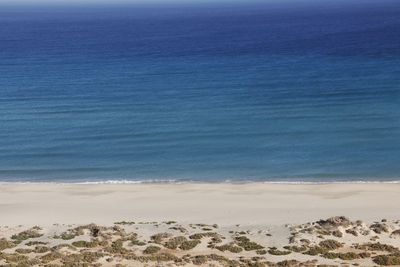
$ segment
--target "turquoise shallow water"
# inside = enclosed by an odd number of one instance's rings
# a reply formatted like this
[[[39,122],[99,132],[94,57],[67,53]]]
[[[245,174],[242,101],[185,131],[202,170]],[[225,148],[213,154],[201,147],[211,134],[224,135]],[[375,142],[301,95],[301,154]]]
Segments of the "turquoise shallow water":
[[[159,7],[59,8],[0,8],[0,181],[51,181],[73,182],[119,180],[142,181],[285,181],[289,182],[366,181],[386,181],[399,180],[400,168],[400,4],[393,1],[383,1],[378,4],[338,4],[334,6],[305,4],[293,8],[255,4],[240,6],[208,5],[195,8],[178,6],[166,8]]]

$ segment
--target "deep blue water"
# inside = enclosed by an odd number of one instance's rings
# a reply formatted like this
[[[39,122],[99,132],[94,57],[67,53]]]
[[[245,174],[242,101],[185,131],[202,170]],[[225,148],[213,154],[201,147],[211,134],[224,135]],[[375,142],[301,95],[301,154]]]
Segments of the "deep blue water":
[[[210,181],[237,180],[307,181],[400,180],[400,1],[336,2],[320,1],[292,4],[209,4],[188,6],[30,7],[0,6],[0,181],[68,181],[176,179]]]

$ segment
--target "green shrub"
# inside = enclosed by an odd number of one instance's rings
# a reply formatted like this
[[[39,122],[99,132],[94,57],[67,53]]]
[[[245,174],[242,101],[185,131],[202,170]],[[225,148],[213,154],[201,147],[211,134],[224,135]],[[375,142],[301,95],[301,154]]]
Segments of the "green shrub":
[[[238,246],[242,247],[243,249],[247,251],[263,249],[264,247],[261,245],[251,241],[246,237],[244,236],[240,236],[235,238],[236,241]]]
[[[279,256],[283,255],[287,255],[291,253],[291,251],[282,251],[275,248],[272,248],[268,250],[268,253],[272,255],[275,255]]]
[[[37,238],[43,236],[43,234],[40,234],[36,228],[32,228],[27,230],[11,236],[11,239],[15,240],[18,244],[19,243],[25,240],[32,238]]]
[[[388,266],[396,266],[400,265],[400,256],[396,255],[378,255],[380,256],[376,256],[373,258],[373,262],[379,265]]]
[[[142,252],[145,254],[153,254],[158,252],[162,249],[160,247],[156,246],[149,246]]]
[[[2,238],[1,240],[0,238],[0,251],[2,251],[2,250],[15,247],[17,245],[14,242],[6,240],[7,239]]]
[[[335,240],[329,239],[327,240],[321,241],[319,244],[319,246],[325,249],[330,250],[334,250],[342,247],[343,245],[339,242]]]
[[[197,245],[201,243],[201,241],[199,240],[190,240],[186,241],[182,242],[182,243],[179,247],[180,249],[185,250],[190,250],[197,246]]]
[[[219,250],[225,252],[223,251],[228,251],[232,253],[239,253],[243,251],[243,248],[233,244],[227,244],[223,245],[214,247]]]
[[[178,236],[173,238],[172,238],[167,241],[164,245],[166,248],[171,249],[177,249],[183,242],[187,241],[186,237],[182,236]]]

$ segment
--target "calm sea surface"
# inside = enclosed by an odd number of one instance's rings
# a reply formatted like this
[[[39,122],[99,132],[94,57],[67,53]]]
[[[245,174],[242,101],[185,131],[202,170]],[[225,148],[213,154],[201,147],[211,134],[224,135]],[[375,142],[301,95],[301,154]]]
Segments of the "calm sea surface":
[[[383,0],[329,4],[325,1],[292,5],[286,4],[255,4],[175,6],[67,7],[0,7],[0,181],[51,181],[74,182],[118,180],[147,181],[161,180],[232,181],[379,181],[400,180],[400,2]]]

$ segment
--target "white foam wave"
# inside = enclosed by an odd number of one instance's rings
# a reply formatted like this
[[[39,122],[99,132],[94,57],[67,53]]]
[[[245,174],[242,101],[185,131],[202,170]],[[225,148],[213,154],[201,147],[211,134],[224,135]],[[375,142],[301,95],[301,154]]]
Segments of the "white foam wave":
[[[236,179],[216,180],[194,180],[172,179],[148,179],[136,180],[124,179],[88,180],[79,180],[47,181],[0,181],[0,185],[15,184],[63,184],[68,185],[72,184],[85,185],[112,184],[249,184],[253,183],[266,184],[310,185],[327,184],[400,184],[400,179],[374,180],[327,180],[325,181],[313,179],[295,180],[290,181],[289,179],[260,180],[250,180],[235,178]]]

